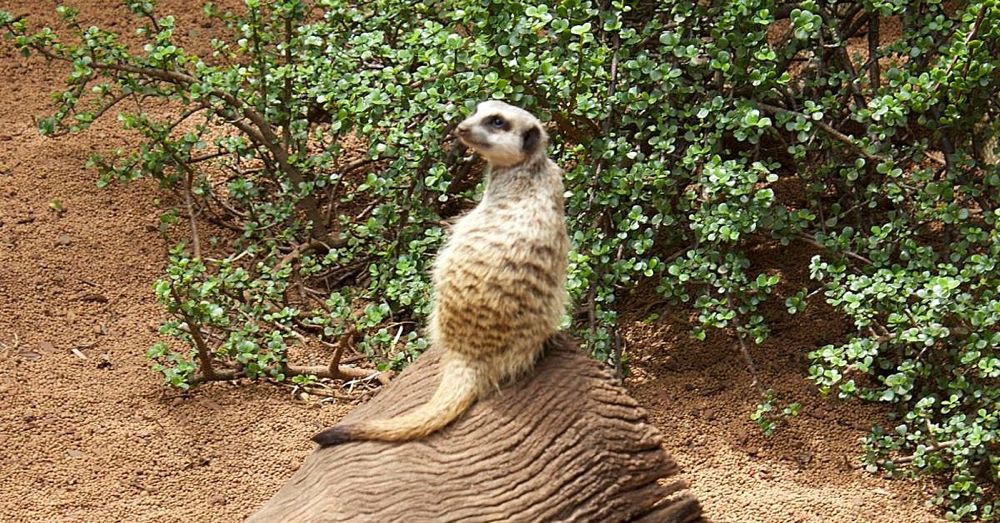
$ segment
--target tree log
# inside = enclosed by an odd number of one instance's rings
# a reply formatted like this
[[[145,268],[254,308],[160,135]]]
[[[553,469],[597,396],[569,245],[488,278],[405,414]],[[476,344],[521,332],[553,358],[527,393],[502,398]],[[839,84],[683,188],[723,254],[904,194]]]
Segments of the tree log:
[[[254,522],[445,522],[454,521],[527,522],[562,521],[610,523],[631,521],[688,523],[700,520],[701,508],[684,481],[676,478],[680,468],[663,450],[658,430],[647,422],[646,414],[606,370],[581,351],[566,335],[553,338],[533,373],[475,404],[466,414],[450,426],[423,439],[406,443],[354,442],[316,450],[280,491],[247,521]],[[401,414],[428,400],[436,387],[440,349],[430,349],[372,400],[353,411],[344,421],[378,418]]]

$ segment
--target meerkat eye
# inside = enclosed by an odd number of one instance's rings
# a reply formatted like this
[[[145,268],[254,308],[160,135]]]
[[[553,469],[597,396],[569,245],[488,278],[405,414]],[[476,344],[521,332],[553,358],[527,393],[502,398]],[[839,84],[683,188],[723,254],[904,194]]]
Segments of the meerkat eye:
[[[506,125],[506,121],[502,117],[498,115],[494,115],[487,120],[487,124],[492,127],[497,128],[504,128]]]

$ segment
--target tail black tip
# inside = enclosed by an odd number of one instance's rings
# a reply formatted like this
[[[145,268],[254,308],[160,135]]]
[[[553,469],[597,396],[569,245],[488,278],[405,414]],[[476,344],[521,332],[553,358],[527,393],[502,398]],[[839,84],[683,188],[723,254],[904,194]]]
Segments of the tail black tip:
[[[347,442],[352,440],[349,428],[344,425],[335,425],[316,434],[311,439],[322,447],[332,446]]]

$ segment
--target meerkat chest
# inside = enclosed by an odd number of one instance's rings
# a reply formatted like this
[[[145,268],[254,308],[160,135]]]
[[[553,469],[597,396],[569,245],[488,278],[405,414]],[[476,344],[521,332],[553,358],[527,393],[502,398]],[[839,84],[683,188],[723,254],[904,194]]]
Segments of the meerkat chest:
[[[532,209],[520,209],[502,206],[498,208],[476,209],[456,224],[445,247],[439,254],[435,273],[440,279],[455,271],[459,271],[469,276],[476,276],[472,272],[478,271],[478,276],[485,279],[518,271],[520,265],[530,264],[539,269],[560,272],[560,265],[567,264],[568,242],[564,217],[560,209],[550,206],[546,208],[538,206]]]
[[[517,352],[511,336],[533,348],[558,327],[566,307],[565,279],[568,260],[568,241],[563,216],[554,215],[514,213],[509,215],[488,213],[481,215],[471,213],[456,225],[452,236],[440,253],[434,268],[435,296],[433,322],[431,327],[432,339],[456,350],[465,350],[480,356],[507,351]]]
[[[475,209],[456,223],[449,240],[440,253],[434,267],[435,307],[441,318],[459,317],[472,309],[488,311],[501,321],[509,321],[513,318],[532,317],[545,318],[544,324],[563,313],[565,298],[565,283],[569,243],[562,209],[546,201],[532,204],[487,206]],[[529,320],[538,324],[541,319]]]

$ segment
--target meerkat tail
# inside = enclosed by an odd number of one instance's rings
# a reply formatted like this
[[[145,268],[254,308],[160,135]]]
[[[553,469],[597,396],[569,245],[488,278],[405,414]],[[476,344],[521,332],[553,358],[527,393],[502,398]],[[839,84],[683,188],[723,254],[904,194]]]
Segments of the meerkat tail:
[[[453,359],[442,364],[441,380],[430,401],[405,414],[392,418],[337,425],[320,432],[313,436],[313,441],[324,447],[357,440],[398,441],[406,441],[420,438],[443,428],[462,415],[476,400],[482,388],[481,378],[477,372],[463,360]]]

